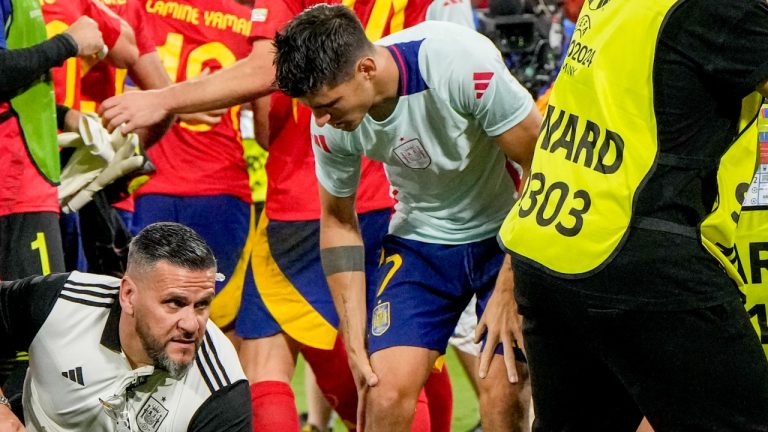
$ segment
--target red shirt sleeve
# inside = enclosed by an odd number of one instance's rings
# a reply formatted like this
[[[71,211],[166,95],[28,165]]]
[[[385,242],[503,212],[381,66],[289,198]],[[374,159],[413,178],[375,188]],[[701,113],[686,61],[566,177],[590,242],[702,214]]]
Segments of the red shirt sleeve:
[[[129,0],[123,5],[117,5],[113,10],[124,19],[134,30],[139,56],[152,52],[156,50],[156,46],[154,40],[153,28],[147,24],[146,16],[141,2],[137,0]]]
[[[290,20],[304,9],[304,3],[300,0],[256,0],[251,15],[252,27],[250,37],[251,41],[262,38],[273,39],[275,34],[285,26]]]
[[[121,33],[121,24],[118,18],[109,14],[93,2],[96,0],[83,0],[83,10],[84,14],[92,18],[97,23],[102,34],[102,37],[106,46],[110,49],[112,49],[117,41]]]

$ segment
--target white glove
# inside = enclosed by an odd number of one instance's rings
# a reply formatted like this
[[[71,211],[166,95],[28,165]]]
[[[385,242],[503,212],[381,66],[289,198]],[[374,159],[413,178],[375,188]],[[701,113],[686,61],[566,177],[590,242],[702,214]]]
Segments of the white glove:
[[[110,134],[101,125],[99,118],[93,114],[83,114],[80,120],[79,133],[68,133],[60,134],[58,139],[60,147],[67,147],[76,149],[69,161],[62,171],[61,183],[58,189],[60,205],[64,213],[69,213],[80,209],[91,200],[94,194],[119,178],[142,167],[153,169],[147,158],[141,151],[137,134],[131,134],[124,136],[117,130]]]
[[[77,211],[90,201],[95,193],[102,189],[124,175],[131,173],[144,166],[147,160],[140,150],[138,138],[134,133],[123,137],[117,129],[112,135],[111,142],[115,150],[114,156],[111,161],[104,169],[100,171],[96,177],[69,200],[66,204],[62,206],[62,210],[66,213]]]
[[[114,151],[111,141],[111,137],[109,133],[102,125],[99,117],[91,113],[85,113],[80,117],[79,127],[79,131],[85,146],[88,147],[92,154],[101,158],[106,162],[110,162],[114,156]]]
[[[73,132],[63,132],[57,136],[57,143],[60,148],[73,148],[82,147],[84,144],[82,139],[79,133]]]
[[[58,145],[63,148],[74,148],[75,150],[61,173],[61,181],[58,187],[59,203],[62,207],[66,201],[89,183],[95,179],[98,175],[106,166],[107,162],[100,157],[94,156],[89,148],[85,144],[83,139],[79,133],[71,132],[59,134],[57,138]]]
[[[61,176],[61,182],[58,188],[59,202],[60,206],[64,207],[65,203],[73,196],[96,178],[103,170],[108,165],[104,160],[96,156],[92,155],[88,148],[81,146],[73,154],[62,171]]]

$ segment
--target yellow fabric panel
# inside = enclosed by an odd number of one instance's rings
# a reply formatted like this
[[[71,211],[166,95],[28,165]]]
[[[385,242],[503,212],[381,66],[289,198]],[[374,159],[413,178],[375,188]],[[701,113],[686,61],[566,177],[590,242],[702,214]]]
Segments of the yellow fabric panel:
[[[436,360],[433,366],[433,372],[442,372],[443,366],[444,368],[446,358],[445,355],[440,355]]]
[[[745,307],[756,331],[761,338],[764,350],[768,357],[768,318],[766,312],[766,308],[768,304],[768,209],[760,209],[758,210],[744,210],[741,215],[736,233],[736,249],[737,263],[745,283],[740,288],[745,297]]]
[[[268,219],[263,211],[256,231],[256,237],[252,257],[252,264],[257,287],[263,301],[272,316],[284,332],[300,343],[315,348],[329,350],[333,348],[337,337],[337,330],[323,318],[292,284],[278,266],[271,254],[267,236],[267,229]]]
[[[244,156],[248,172],[253,202],[264,202],[266,197],[267,187],[267,176],[265,166],[268,155],[267,151],[260,146],[255,139],[243,139]]]
[[[717,175],[718,189],[718,196],[711,213],[707,217],[701,225],[702,243],[712,255],[720,261],[730,278],[740,285],[744,283],[735,266],[731,261],[736,237],[737,223],[742,204],[743,197],[738,193],[740,184],[748,184],[751,180],[758,162],[758,134],[755,120],[762,101],[762,96],[755,92],[742,100],[742,116],[739,124],[740,136],[731,146],[721,159]]]
[[[211,309],[210,318],[218,327],[223,328],[231,325],[234,321],[238,312],[245,282],[245,276],[251,256],[255,239],[255,232],[254,228],[255,216],[255,211],[253,205],[251,205],[250,214],[249,232],[241,255],[235,268],[227,283],[215,297],[211,305]]]

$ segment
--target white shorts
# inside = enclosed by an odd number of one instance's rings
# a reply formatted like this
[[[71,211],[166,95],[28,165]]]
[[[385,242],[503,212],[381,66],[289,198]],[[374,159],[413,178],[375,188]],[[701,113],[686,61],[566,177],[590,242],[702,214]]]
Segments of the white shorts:
[[[477,325],[478,320],[476,312],[476,298],[473,296],[471,300],[461,315],[453,334],[449,340],[449,344],[453,346],[460,351],[475,356],[479,356],[480,352],[481,344],[474,343],[475,330]]]

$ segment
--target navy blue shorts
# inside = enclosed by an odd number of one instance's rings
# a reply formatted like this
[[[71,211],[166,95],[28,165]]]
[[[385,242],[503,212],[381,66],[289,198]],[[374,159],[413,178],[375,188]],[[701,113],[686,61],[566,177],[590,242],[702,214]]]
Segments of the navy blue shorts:
[[[257,209],[234,196],[226,195],[179,197],[157,194],[141,195],[137,198],[133,224],[136,231],[156,222],[176,222],[187,226],[199,234],[206,242],[213,252],[216,259],[218,272],[224,276],[224,280],[216,282],[216,297],[211,306],[211,319],[220,327],[227,327],[233,324],[239,307],[243,286],[253,284],[253,276],[250,264],[250,245],[252,241]]]
[[[238,336],[249,339],[263,338],[282,332],[304,345],[320,349],[332,350],[337,338],[338,316],[322,269],[319,252],[319,237],[320,225],[318,220],[300,221],[271,221],[263,214],[257,228],[251,258],[257,284],[245,286],[235,329]],[[391,210],[387,209],[364,213],[358,216],[366,254],[366,274],[370,276],[375,273],[380,256],[381,242],[387,231]]]
[[[494,238],[461,245],[448,245],[434,244],[387,235],[384,240],[382,261],[369,287],[368,296],[369,305],[368,348],[369,353],[395,346],[413,346],[426,348],[444,354],[449,340],[463,311],[469,302],[473,294],[477,294],[477,315],[481,316],[493,290],[504,255]]]

